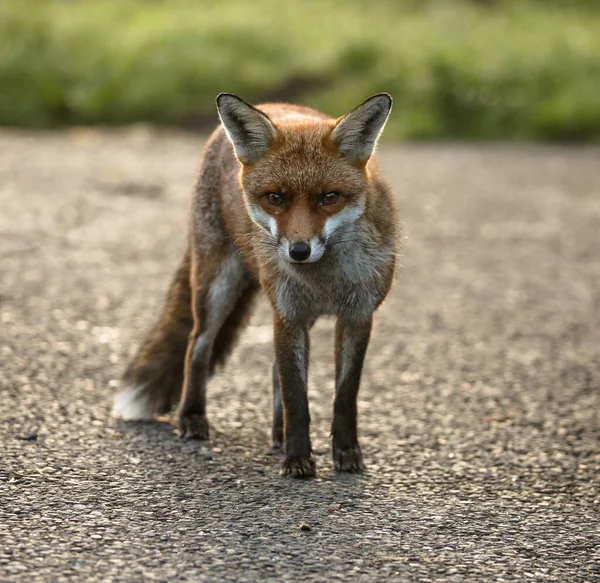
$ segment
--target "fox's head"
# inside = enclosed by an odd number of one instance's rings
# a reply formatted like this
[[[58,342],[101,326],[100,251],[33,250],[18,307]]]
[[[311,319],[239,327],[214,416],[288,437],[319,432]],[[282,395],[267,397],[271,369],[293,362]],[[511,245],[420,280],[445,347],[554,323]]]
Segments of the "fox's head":
[[[328,244],[341,240],[365,211],[369,189],[369,172],[367,165],[391,110],[392,100],[388,94],[382,93],[373,96],[339,119],[334,120],[311,110],[296,109],[292,106],[266,105],[263,112],[231,94],[220,94],[217,99],[217,106],[222,123],[242,166],[241,177],[247,209],[253,221],[268,233],[276,243],[279,256],[292,263],[309,263],[318,261],[326,251]]]

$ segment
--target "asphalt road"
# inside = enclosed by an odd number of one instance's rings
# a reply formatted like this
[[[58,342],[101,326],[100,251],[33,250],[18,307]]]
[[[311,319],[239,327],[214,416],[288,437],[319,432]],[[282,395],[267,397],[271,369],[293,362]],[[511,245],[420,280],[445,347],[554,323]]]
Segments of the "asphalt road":
[[[381,147],[380,161],[395,187],[405,229],[403,267],[390,297],[378,314],[359,399],[360,435],[368,471],[364,476],[336,476],[331,468],[329,435],[333,382],[332,321],[319,322],[314,330],[309,391],[319,478],[307,482],[278,477],[279,457],[269,454],[271,333],[269,311],[263,300],[229,365],[209,386],[209,415],[214,435],[210,445],[179,441],[167,419],[148,424],[126,424],[109,418],[110,402],[125,362],[157,314],[170,276],[184,246],[188,194],[203,141],[197,137],[136,129],[120,132],[0,133],[0,582],[9,581],[479,581],[600,581],[600,150],[591,148],[423,146]]]

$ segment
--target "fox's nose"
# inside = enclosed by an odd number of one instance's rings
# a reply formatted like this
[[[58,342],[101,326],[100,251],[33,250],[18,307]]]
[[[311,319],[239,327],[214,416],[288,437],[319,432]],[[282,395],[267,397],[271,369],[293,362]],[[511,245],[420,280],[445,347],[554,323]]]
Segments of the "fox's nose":
[[[309,245],[303,242],[295,242],[290,245],[289,250],[289,254],[292,259],[296,261],[302,261],[307,260],[311,253],[311,249]]]

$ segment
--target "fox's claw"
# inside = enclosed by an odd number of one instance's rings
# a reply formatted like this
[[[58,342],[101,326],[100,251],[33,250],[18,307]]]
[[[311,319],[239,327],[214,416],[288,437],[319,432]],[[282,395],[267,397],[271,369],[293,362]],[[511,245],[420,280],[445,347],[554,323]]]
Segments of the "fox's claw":
[[[358,473],[362,473],[364,469],[364,466],[362,454],[360,447],[356,445],[350,448],[342,449],[336,448],[334,444],[333,453],[334,469],[339,472]]]
[[[295,478],[308,478],[316,476],[316,470],[315,463],[312,457],[287,457],[284,461],[281,468],[280,473],[283,476],[287,476]]]
[[[206,417],[200,415],[192,414],[190,415],[180,416],[178,423],[179,434],[182,439],[194,439],[208,441],[209,439],[209,426]]]

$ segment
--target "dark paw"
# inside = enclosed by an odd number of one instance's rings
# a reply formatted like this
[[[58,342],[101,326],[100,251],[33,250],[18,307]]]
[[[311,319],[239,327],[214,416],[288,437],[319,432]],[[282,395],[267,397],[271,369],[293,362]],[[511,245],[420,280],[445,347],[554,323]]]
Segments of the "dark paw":
[[[284,446],[283,441],[277,440],[278,439],[273,439],[271,446],[271,452],[274,453],[283,453],[284,449]]]
[[[281,468],[280,473],[283,476],[287,476],[295,478],[307,478],[316,476],[316,472],[315,463],[312,457],[303,457],[287,457],[284,461]]]
[[[339,448],[334,445],[333,450],[333,461],[335,470],[339,472],[360,473],[364,470],[364,466],[362,454],[360,447],[356,445],[352,447],[343,449]]]
[[[206,417],[204,416],[193,414],[180,416],[178,422],[179,436],[184,439],[194,439],[208,441],[209,437],[209,426]]]

